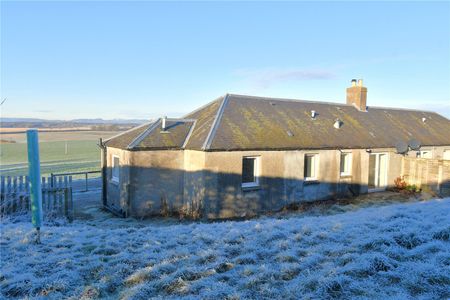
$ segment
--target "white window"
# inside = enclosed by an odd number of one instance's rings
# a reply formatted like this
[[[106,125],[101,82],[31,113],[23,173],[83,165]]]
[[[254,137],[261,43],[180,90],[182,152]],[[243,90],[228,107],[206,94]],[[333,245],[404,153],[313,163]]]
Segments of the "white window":
[[[420,151],[419,157],[422,158],[427,158],[431,159],[432,157],[432,152],[428,150],[423,150],[425,151]]]
[[[112,169],[111,180],[115,182],[119,182],[120,166],[120,164],[119,157],[114,155],[112,158]]]
[[[340,172],[341,176],[347,176],[351,175],[352,159],[351,153],[341,153],[340,166]]]
[[[245,188],[254,187],[258,187],[259,183],[260,157],[243,157],[242,166],[242,187]]]
[[[443,155],[443,159],[446,160],[450,160],[450,149],[448,150],[444,150]]]
[[[319,179],[318,178],[318,174],[319,158],[318,154],[307,154],[305,155],[304,164],[304,177],[306,181],[310,181]]]

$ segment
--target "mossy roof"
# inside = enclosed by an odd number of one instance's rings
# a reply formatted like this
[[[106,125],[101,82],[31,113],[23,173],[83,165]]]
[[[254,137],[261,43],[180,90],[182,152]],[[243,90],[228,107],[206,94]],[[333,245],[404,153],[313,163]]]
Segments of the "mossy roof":
[[[182,119],[170,119],[173,127],[168,129],[168,133],[163,133],[156,123],[149,124],[113,138],[106,142],[107,146],[133,150],[172,149],[188,149],[210,151],[316,149],[382,148],[393,147],[400,141],[407,142],[412,139],[418,140],[422,145],[436,146],[450,145],[450,120],[434,112],[391,108],[369,107],[366,112],[360,111],[353,106],[344,104],[248,96],[228,94],[213,101],[201,108],[187,115]],[[132,142],[141,135],[146,136],[137,144]],[[337,118],[342,125],[339,129],[333,126]],[[316,118],[311,118],[311,110],[316,111]]]

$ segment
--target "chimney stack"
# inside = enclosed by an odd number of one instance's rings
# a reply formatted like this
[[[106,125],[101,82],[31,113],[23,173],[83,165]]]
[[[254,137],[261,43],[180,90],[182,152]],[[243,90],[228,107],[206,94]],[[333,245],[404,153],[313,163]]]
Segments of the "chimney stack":
[[[161,123],[162,127],[162,131],[166,131],[167,126],[166,128],[167,115],[166,117],[165,115],[162,119],[162,125]]]
[[[347,88],[347,104],[350,104],[354,106],[359,110],[362,111],[366,111],[367,103],[367,88],[363,86],[363,81],[362,79],[356,80],[357,79],[352,79],[351,83],[351,87]]]

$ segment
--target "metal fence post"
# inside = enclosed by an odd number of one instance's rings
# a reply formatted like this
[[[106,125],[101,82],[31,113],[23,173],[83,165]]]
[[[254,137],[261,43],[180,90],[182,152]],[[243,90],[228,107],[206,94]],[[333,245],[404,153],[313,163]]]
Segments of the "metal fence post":
[[[40,228],[42,225],[42,190],[41,185],[40,166],[39,149],[38,136],[38,132],[36,129],[27,130],[27,146],[28,150],[29,172],[30,179],[31,185],[31,195],[32,217],[32,222],[37,231],[37,242],[40,243]]]

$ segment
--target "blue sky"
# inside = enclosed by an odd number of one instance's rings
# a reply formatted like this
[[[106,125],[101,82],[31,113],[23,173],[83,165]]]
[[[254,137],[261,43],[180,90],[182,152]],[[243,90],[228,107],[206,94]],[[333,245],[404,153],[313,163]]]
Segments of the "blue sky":
[[[229,2],[225,3],[197,2],[14,2],[2,1],[1,6],[1,98],[7,100],[2,107],[2,117],[30,117],[56,119],[89,118],[152,118],[164,115],[180,116],[228,92],[233,93],[335,102],[345,102],[345,89],[353,78],[363,78],[368,90],[368,105],[434,110],[450,118],[450,2],[362,2],[287,2],[281,3],[259,2]]]

